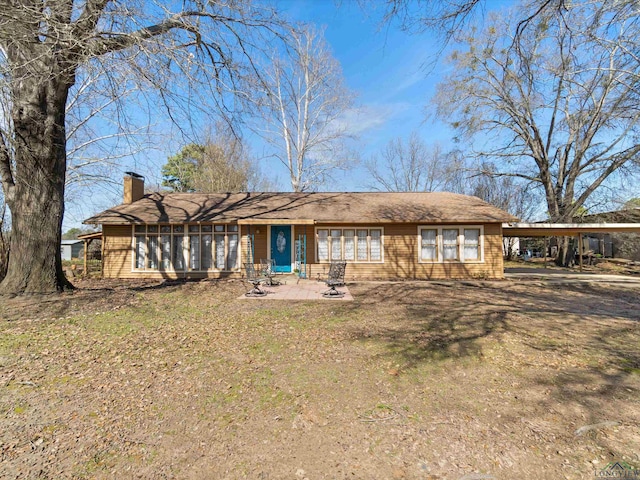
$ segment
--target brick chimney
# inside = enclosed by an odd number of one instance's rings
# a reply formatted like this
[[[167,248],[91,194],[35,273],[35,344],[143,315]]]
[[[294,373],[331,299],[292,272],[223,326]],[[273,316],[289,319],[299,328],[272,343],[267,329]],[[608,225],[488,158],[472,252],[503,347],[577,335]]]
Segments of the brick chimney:
[[[125,172],[126,176],[124,178],[124,193],[123,204],[130,204],[136,201],[141,199],[144,195],[144,177],[134,172]]]

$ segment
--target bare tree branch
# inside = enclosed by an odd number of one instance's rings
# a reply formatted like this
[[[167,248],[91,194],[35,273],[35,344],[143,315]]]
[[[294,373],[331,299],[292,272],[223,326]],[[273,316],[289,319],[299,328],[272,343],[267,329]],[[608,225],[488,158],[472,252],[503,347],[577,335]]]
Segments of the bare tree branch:
[[[344,86],[340,66],[327,49],[320,32],[308,27],[293,35],[290,48],[279,58],[275,58],[264,77],[264,81],[256,84],[255,90],[260,93],[251,99],[260,114],[252,129],[275,148],[274,154],[288,170],[292,188],[295,192],[317,188],[334,169],[348,166],[343,141],[349,137],[346,126],[340,121],[341,117],[352,104],[353,96]]]
[[[265,56],[269,43],[286,37],[288,27],[271,9],[252,4],[249,0],[226,2],[190,0],[175,4],[151,0],[136,2],[117,2],[113,0],[0,0],[0,92],[3,110],[0,125],[3,143],[0,159],[2,183],[11,211],[12,226],[11,253],[7,275],[0,286],[0,293],[49,292],[71,287],[62,271],[59,245],[64,208],[65,183],[71,185],[85,175],[86,179],[102,178],[111,163],[127,151],[134,152],[142,143],[140,131],[148,135],[156,119],[164,112],[183,132],[198,131],[212,117],[236,115],[240,97],[247,97],[248,79],[259,76],[256,59]],[[95,162],[105,150],[111,151],[104,162]]]
[[[632,164],[638,156],[640,110],[637,105],[640,82],[640,65],[634,55],[627,55],[630,37],[638,39],[638,12],[619,17],[617,23],[596,23],[593,18],[609,19],[605,11],[611,12],[609,4],[542,2],[532,16],[516,22],[513,30],[513,16],[506,18],[495,16],[482,34],[473,33],[466,39],[468,50],[452,54],[455,72],[441,84],[437,99],[440,116],[453,119],[453,125],[467,138],[477,140],[477,153],[481,158],[502,158],[496,173],[535,181],[544,189],[549,213],[553,220],[569,221],[583,203],[621,167]]]

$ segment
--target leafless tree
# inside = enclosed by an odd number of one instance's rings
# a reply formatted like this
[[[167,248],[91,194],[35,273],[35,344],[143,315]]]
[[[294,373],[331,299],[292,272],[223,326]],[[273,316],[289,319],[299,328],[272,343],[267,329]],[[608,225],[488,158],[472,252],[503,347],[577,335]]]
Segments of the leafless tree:
[[[293,191],[303,191],[315,188],[335,169],[345,167],[347,163],[344,141],[349,135],[345,124],[339,120],[352,104],[354,95],[348,91],[344,84],[340,65],[332,55],[324,41],[322,32],[307,26],[292,35],[289,46],[281,55],[274,53],[273,62],[263,77],[263,81],[256,86],[259,95],[252,98],[260,115],[252,129],[275,149],[274,155],[288,170]]]
[[[473,168],[474,172],[466,183],[466,191],[460,193],[466,193],[477,197],[508,212],[524,221],[529,220],[540,213],[539,208],[541,199],[536,184],[516,177],[499,175],[497,167],[487,161]],[[508,259],[512,259],[515,254],[516,237],[504,237],[503,242],[503,254]]]
[[[537,185],[512,176],[504,176],[499,173],[497,167],[490,163],[486,162],[475,168],[475,173],[469,179],[466,193],[480,198],[491,204],[500,208],[523,220],[530,220],[539,213],[540,198],[536,190]]]
[[[526,33],[516,40],[512,21],[509,17],[496,17],[483,33],[472,31],[466,38],[467,50],[452,54],[453,72],[440,85],[437,101],[439,115],[451,121],[462,137],[476,140],[477,154],[494,162],[500,170],[491,175],[511,176],[535,183],[543,190],[550,219],[559,222],[570,221],[587,199],[613,175],[625,168],[630,168],[640,153],[640,142],[638,137],[640,66],[634,53],[639,50],[621,46],[639,37],[636,18],[628,18],[596,28],[593,18],[595,12],[590,4],[576,4],[569,15],[541,15],[528,25]]]
[[[81,143],[67,144],[68,132],[95,115],[94,105],[82,101],[89,98],[84,88],[105,93],[97,99],[110,113],[113,124],[99,124],[112,135],[137,125],[145,113],[155,117],[163,113],[185,128],[210,112],[231,112],[243,78],[256,72],[254,60],[272,39],[281,36],[281,24],[272,10],[255,7],[247,0],[228,2],[203,2],[190,0],[170,5],[160,1],[118,2],[111,0],[48,0],[18,1],[0,0],[0,91],[4,115],[0,119],[0,178],[12,220],[11,251],[7,274],[0,286],[0,293],[49,292],[72,287],[63,274],[59,246],[64,208],[65,183],[67,179],[67,147],[77,148]],[[134,97],[146,110],[128,111],[126,101]],[[66,122],[73,111],[73,126]]]
[[[129,110],[146,111],[144,104],[137,99],[136,95],[141,93],[140,85],[132,84],[125,85],[121,80],[109,88],[104,79],[110,76],[115,80],[111,72],[104,72],[99,64],[92,64],[84,67],[76,78],[76,82],[70,91],[65,111],[67,146],[67,161],[65,193],[68,202],[76,190],[79,195],[86,192],[86,187],[91,186],[95,190],[96,184],[108,183],[120,186],[121,160],[138,154],[144,150],[151,149],[155,142],[150,139],[150,129],[147,123],[140,124],[130,121],[120,110],[125,103]]]
[[[372,180],[368,187],[372,189],[393,192],[426,192],[444,190],[450,179],[450,173],[454,173],[457,168],[451,164],[439,145],[428,146],[414,131],[406,141],[399,137],[388,142],[379,155],[375,155],[365,162],[364,166]]]
[[[381,161],[376,155],[364,164],[373,182],[367,187],[376,190],[395,192],[421,192],[446,191],[476,196],[522,219],[530,219],[536,212],[539,202],[533,185],[511,176],[506,177],[500,176],[494,165],[486,162],[476,166],[458,150],[444,153],[439,144],[429,148],[414,131],[405,143],[400,137],[390,141],[380,153]]]
[[[443,48],[461,32],[465,30],[480,16],[485,15],[486,0],[386,0],[382,8],[381,24],[390,24],[397,23],[402,30],[414,33],[416,32],[431,31],[440,36]],[[567,11],[566,0],[527,0],[522,6],[519,17],[515,20],[516,36],[519,37],[529,24],[541,16],[551,12],[562,15]],[[362,7],[367,8],[372,4],[371,0],[358,0]]]

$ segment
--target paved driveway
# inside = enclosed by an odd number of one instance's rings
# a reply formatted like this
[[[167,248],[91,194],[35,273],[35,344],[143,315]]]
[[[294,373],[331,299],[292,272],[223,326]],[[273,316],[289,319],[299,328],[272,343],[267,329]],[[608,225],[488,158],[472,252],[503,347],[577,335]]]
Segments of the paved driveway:
[[[625,275],[603,274],[595,274],[587,272],[569,272],[551,268],[547,269],[541,268],[505,268],[505,278],[509,280],[514,280],[518,279],[523,280],[542,280],[557,283],[609,283],[635,285],[640,286],[640,277]]]

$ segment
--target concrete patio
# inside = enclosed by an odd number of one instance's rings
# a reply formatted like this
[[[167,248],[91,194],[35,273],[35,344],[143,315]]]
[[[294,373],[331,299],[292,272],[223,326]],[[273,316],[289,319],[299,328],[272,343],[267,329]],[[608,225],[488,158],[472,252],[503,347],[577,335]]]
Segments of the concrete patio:
[[[277,279],[283,283],[277,286],[261,286],[260,288],[266,291],[268,295],[261,297],[248,297],[243,294],[240,298],[251,300],[301,300],[305,301],[314,300],[319,300],[331,302],[342,301],[353,301],[353,298],[346,285],[336,289],[346,294],[340,298],[326,298],[321,295],[329,288],[322,282],[308,279],[297,279],[295,276],[277,277]]]

